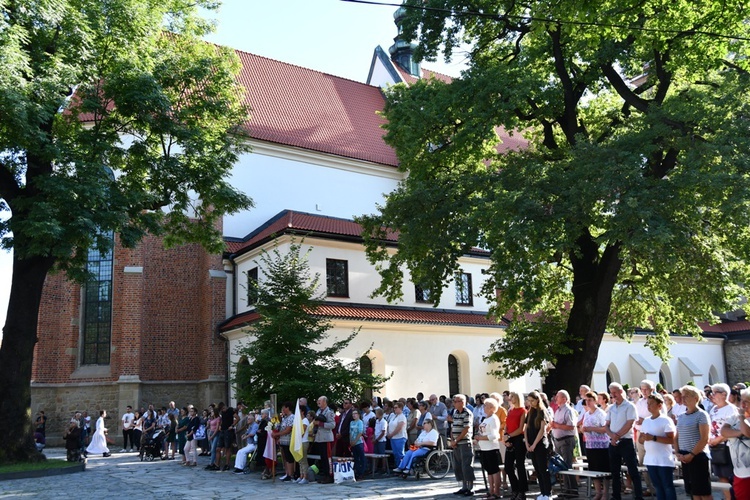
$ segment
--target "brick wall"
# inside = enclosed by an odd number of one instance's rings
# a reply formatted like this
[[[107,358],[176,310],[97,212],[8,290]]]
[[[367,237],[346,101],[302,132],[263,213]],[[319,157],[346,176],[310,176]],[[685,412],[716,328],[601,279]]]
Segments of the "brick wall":
[[[165,250],[159,237],[147,237],[135,249],[125,249],[117,244],[114,255],[110,366],[79,366],[81,287],[58,274],[47,276],[39,317],[38,339],[32,375],[32,410],[44,409],[62,427],[76,409],[88,408],[98,414],[99,409],[112,410],[119,417],[127,405],[140,406],[152,401],[159,407],[174,399],[180,406],[191,402],[200,408],[213,402],[226,399],[227,344],[215,334],[217,325],[225,319],[225,279],[210,276],[209,270],[223,271],[221,255],[208,254],[198,245],[187,245]]]

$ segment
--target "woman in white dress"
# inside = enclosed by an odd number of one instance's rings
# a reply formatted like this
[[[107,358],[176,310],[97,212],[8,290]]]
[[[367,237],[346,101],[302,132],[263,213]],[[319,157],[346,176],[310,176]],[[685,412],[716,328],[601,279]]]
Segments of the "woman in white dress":
[[[103,454],[104,457],[109,457],[110,453],[107,446],[106,437],[107,430],[104,425],[104,419],[106,416],[106,411],[101,409],[100,416],[96,423],[96,429],[92,437],[91,443],[89,445],[86,449],[87,453],[98,454]]]

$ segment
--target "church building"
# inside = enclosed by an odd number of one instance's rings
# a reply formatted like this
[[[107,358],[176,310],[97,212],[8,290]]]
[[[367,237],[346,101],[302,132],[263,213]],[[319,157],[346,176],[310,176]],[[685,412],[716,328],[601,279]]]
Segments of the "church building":
[[[444,394],[512,390],[526,392],[542,386],[538,372],[513,380],[499,380],[487,374],[491,368],[482,358],[507,325],[486,317],[489,304],[478,295],[490,260],[480,249],[460,258],[461,271],[444,291],[439,304],[433,304],[427,292],[405,278],[402,302],[394,304],[370,295],[379,283],[379,274],[367,260],[355,216],[372,213],[403,177],[395,152],[383,140],[383,87],[400,83],[408,85],[420,78],[451,78],[419,67],[411,56],[413,45],[397,37],[389,51],[375,48],[367,81],[361,83],[237,50],[242,66],[240,76],[252,113],[245,127],[253,151],[243,155],[233,169],[231,182],[255,201],[255,209],[224,218],[225,253],[212,255],[195,244],[165,250],[158,238],[148,237],[133,250],[117,245],[109,256],[91,252],[88,266],[97,278],[81,287],[58,275],[49,275],[45,286],[32,379],[32,412],[43,408],[52,422],[64,422],[73,411],[106,409],[112,416],[122,414],[126,406],[162,405],[173,400],[180,406],[193,402],[200,410],[215,401],[235,402],[230,376],[238,363],[254,362],[236,357],[236,349],[250,334],[256,316],[247,281],[264,279],[259,257],[263,250],[288,248],[292,241],[303,241],[313,273],[319,274],[325,302],[319,312],[332,322],[329,341],[361,330],[342,355],[349,360],[359,360],[361,369],[392,376],[379,394],[392,398],[413,396],[418,392]],[[706,326],[704,339],[675,338],[670,362],[662,363],[644,344],[644,333],[636,333],[632,344],[606,334],[592,381],[595,390],[604,390],[610,381],[634,384],[647,377],[672,390],[690,379],[698,386],[726,379],[724,348],[727,336],[719,328]],[[503,150],[524,148],[523,137],[501,132]],[[59,434],[53,423],[48,435]]]

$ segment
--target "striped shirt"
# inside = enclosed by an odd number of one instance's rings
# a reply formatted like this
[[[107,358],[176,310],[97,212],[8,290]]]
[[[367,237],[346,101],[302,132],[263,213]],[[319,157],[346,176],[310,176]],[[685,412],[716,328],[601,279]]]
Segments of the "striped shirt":
[[[692,413],[685,413],[681,415],[677,422],[678,444],[679,450],[687,452],[692,452],[695,446],[700,440],[700,425],[709,425],[709,416],[704,410],[698,409]],[[707,443],[702,452],[707,453],[709,452]]]
[[[453,421],[451,425],[451,435],[454,440],[461,434],[464,428],[468,428],[468,431],[464,437],[464,438],[457,442],[461,444],[470,443],[472,439],[473,421],[473,414],[465,408],[460,412],[454,409],[452,414]]]

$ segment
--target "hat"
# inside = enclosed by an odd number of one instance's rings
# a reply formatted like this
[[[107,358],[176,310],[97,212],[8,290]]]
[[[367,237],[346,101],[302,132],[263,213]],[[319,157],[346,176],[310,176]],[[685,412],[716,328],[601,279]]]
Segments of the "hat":
[[[747,388],[746,384],[742,383],[738,383],[734,385],[733,388],[739,390],[743,390],[747,389]]]

